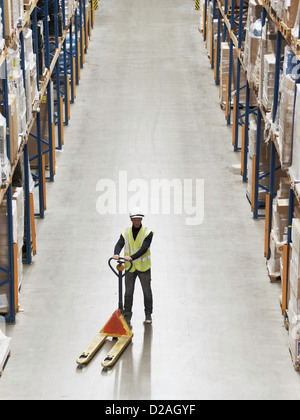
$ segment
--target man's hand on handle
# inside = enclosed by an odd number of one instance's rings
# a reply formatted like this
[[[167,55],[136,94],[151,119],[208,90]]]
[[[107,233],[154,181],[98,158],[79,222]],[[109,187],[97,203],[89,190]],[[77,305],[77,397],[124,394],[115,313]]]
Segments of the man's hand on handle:
[[[129,256],[125,256],[124,259],[126,261],[132,261],[132,258]],[[119,260],[120,258],[120,256],[118,255],[114,255],[112,258],[115,260]]]

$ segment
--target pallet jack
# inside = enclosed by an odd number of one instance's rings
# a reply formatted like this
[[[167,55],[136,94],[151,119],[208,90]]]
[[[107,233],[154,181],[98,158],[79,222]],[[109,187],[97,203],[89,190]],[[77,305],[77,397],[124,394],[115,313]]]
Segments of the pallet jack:
[[[81,354],[76,361],[78,365],[83,365],[89,362],[104,343],[108,337],[117,338],[119,339],[104,359],[101,364],[105,368],[113,366],[132,339],[133,334],[122,314],[123,306],[123,300],[122,281],[125,274],[125,262],[124,258],[119,258],[116,270],[112,267],[111,262],[114,258],[109,258],[108,264],[111,269],[117,276],[119,280],[119,302],[118,309],[113,313],[111,317],[99,333],[95,337],[92,341]],[[130,260],[131,267],[128,269],[131,270],[133,264]]]

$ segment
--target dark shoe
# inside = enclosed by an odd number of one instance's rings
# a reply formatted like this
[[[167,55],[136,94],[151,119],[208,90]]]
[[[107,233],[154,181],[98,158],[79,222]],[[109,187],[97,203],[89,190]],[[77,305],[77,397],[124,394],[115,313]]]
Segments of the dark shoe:
[[[148,324],[152,324],[152,319],[151,314],[146,314],[146,316],[145,323]]]
[[[123,316],[124,316],[125,321],[128,323],[130,323],[132,316],[132,312],[124,312]]]

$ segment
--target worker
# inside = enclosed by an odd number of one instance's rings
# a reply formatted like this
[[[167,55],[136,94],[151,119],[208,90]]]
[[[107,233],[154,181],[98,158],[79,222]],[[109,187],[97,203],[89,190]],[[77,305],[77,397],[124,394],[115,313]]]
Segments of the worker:
[[[136,278],[139,277],[144,295],[145,321],[146,324],[152,324],[153,298],[151,284],[151,260],[150,247],[153,236],[153,232],[141,224],[145,214],[139,210],[141,209],[135,209],[130,212],[130,218],[132,223],[132,227],[123,230],[114,250],[114,254],[113,258],[117,261],[120,257],[119,255],[124,246],[125,271],[125,291],[124,316],[127,322],[130,323],[132,315],[133,298]],[[130,261],[132,261],[132,267],[130,270]]]

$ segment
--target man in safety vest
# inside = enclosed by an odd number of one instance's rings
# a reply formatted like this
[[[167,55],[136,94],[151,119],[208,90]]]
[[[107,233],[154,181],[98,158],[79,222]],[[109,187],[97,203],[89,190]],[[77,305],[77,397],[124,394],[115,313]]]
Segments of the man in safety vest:
[[[133,265],[129,272],[130,264],[125,262],[125,267],[126,271],[125,278],[125,293],[124,316],[127,321],[130,322],[132,315],[133,298],[136,278],[139,277],[144,295],[145,319],[145,323],[151,324],[152,322],[153,299],[151,285],[151,260],[150,247],[154,233],[149,229],[143,226],[142,222],[144,215],[138,208],[129,213],[132,224],[132,227],[123,230],[114,250],[114,259],[118,261],[121,250],[125,247],[124,254],[125,261],[132,261]]]

